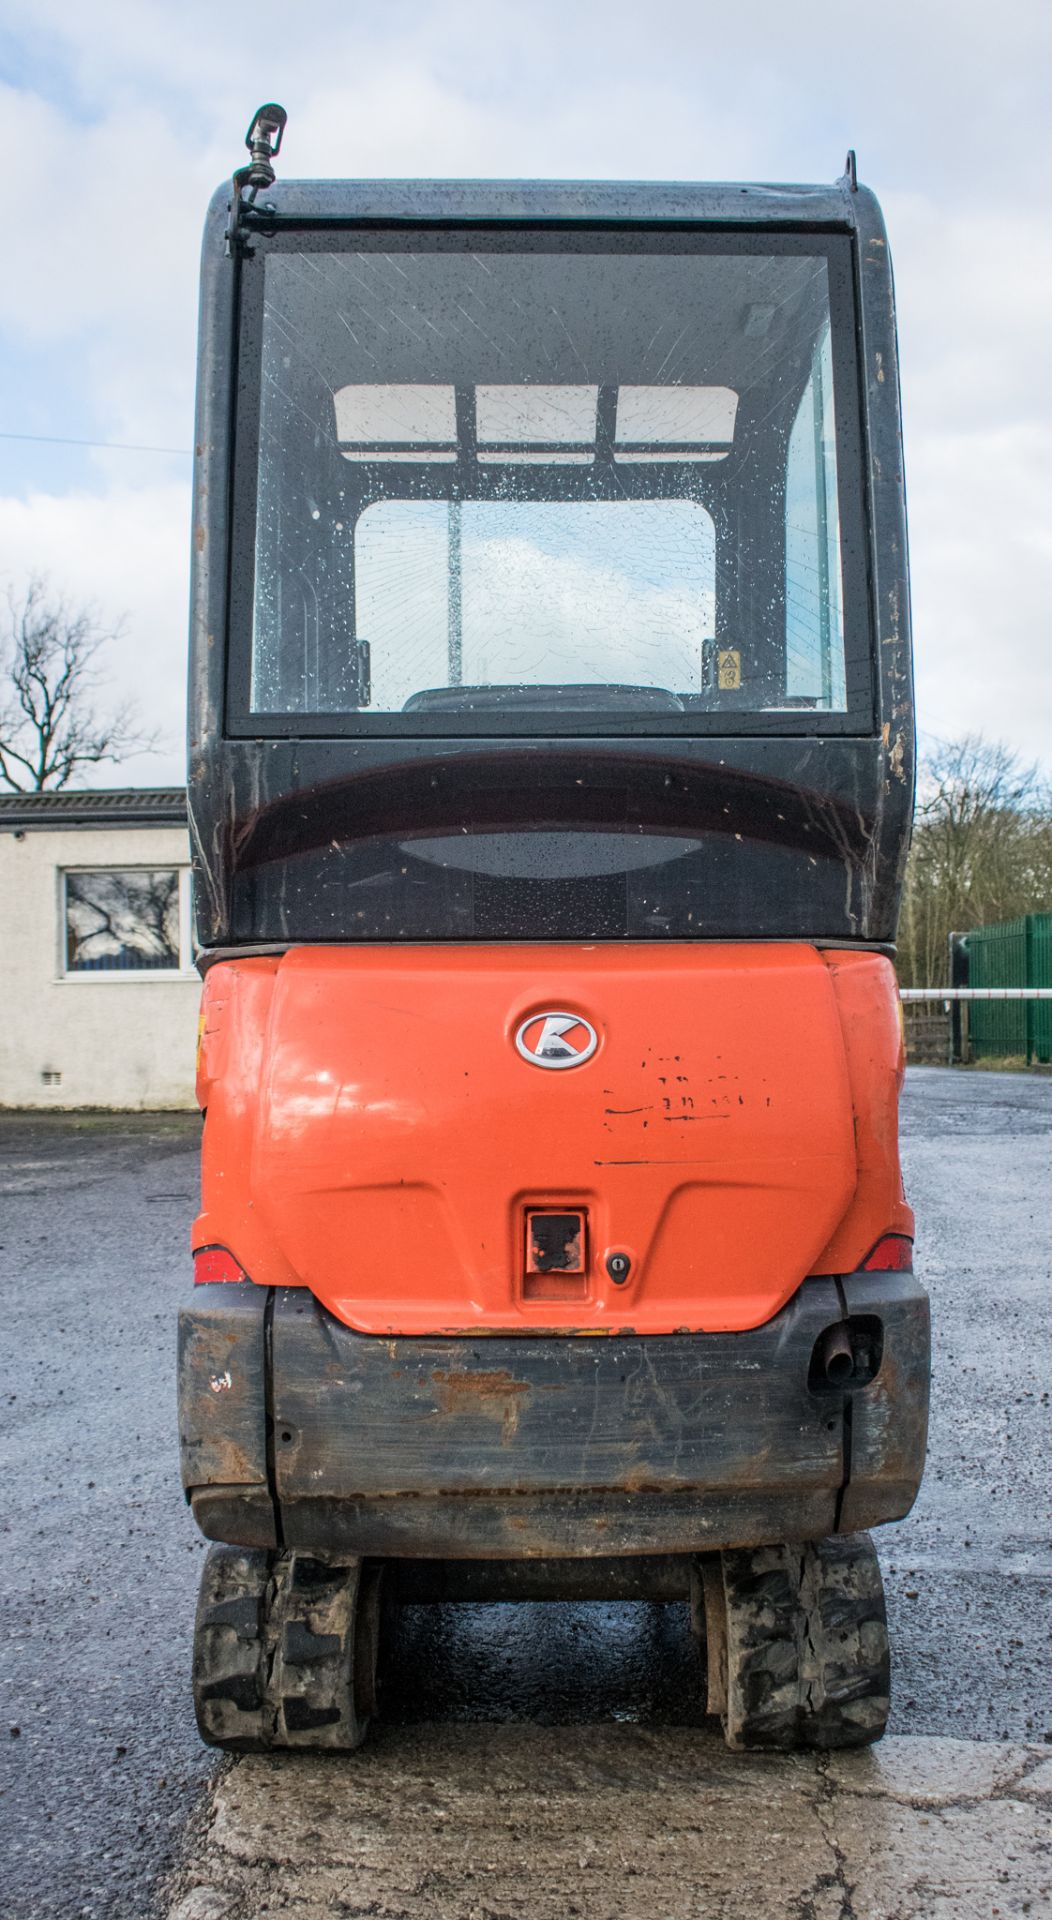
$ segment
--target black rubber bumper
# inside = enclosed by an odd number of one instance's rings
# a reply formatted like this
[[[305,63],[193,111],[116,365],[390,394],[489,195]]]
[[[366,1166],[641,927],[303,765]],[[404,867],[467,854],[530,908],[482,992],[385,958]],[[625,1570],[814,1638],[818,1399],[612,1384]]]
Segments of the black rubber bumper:
[[[929,1391],[928,1299],[910,1273],[860,1273],[841,1280],[808,1280],[775,1319],[747,1333],[641,1337],[382,1338],[355,1333],[333,1318],[306,1289],[264,1290],[249,1283],[200,1286],[179,1318],[179,1394],[183,1480],[198,1523],[209,1538],[244,1545],[403,1558],[469,1559],[687,1553],[851,1532],[902,1517],[915,1499],[924,1466]],[[859,1354],[858,1378],[846,1387],[827,1387],[815,1363],[819,1341],[846,1316]]]

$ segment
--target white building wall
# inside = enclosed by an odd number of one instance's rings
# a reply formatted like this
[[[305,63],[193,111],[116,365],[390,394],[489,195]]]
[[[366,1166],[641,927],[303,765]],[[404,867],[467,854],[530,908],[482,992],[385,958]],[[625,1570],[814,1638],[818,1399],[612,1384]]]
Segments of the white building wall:
[[[188,835],[182,827],[100,827],[0,832],[0,1106],[13,1108],[110,1108],[152,1110],[193,1107],[197,1013],[202,983],[192,967],[172,975],[64,971],[65,933],[62,876],[67,868],[189,867]]]

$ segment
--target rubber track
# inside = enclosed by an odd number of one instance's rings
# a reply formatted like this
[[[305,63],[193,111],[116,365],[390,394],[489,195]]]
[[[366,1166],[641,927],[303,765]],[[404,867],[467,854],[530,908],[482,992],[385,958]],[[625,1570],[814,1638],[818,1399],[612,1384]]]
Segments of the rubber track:
[[[202,1572],[194,1639],[193,1690],[199,1731],[206,1742],[235,1752],[284,1748],[352,1750],[362,1743],[368,1718],[357,1711],[355,1699],[355,1634],[361,1563],[332,1567],[302,1555],[212,1546]]]
[[[805,1544],[726,1552],[721,1555],[727,1608],[727,1699],[723,1725],[729,1746],[736,1749],[829,1749],[864,1746],[882,1736],[890,1707],[890,1658],[883,1588],[877,1554],[867,1533]]]

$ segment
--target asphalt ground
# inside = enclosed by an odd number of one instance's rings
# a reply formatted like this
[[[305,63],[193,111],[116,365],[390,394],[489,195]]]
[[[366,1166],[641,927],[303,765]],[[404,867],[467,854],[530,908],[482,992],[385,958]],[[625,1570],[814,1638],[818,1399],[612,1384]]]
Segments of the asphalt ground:
[[[384,1724],[367,1761],[319,1763],[297,1757],[222,1763],[197,1742],[187,1675],[202,1544],[180,1498],[175,1439],[172,1322],[188,1274],[187,1227],[195,1207],[197,1124],[188,1117],[0,1119],[0,1283],[4,1320],[0,1401],[4,1493],[0,1582],[4,1716],[0,1729],[0,1915],[6,1920],[175,1913],[188,1920],[280,1912],[417,1914],[696,1913],[746,1910],[813,1916],[1052,1912],[1047,1803],[1052,1722],[1052,1486],[1048,1450],[1052,1380],[1052,1077],[913,1069],[906,1085],[903,1134],[907,1185],[919,1216],[918,1268],[933,1294],[935,1340],[932,1444],[924,1489],[910,1519],[880,1535],[895,1656],[894,1741],[859,1761],[758,1763],[726,1755],[701,1716],[699,1663],[682,1607],[565,1605],[414,1609],[404,1616]],[[751,1835],[777,1864],[779,1900],[740,1872]],[[945,1888],[927,1905],[905,1854],[943,1859]],[[517,1850],[549,1875],[524,1895]],[[612,1819],[622,1835],[612,1878],[601,1835]],[[674,1837],[652,1858],[651,1837],[672,1819]],[[896,1846],[906,1850],[897,1881],[886,1878]],[[972,1875],[962,1894],[950,1868]]]

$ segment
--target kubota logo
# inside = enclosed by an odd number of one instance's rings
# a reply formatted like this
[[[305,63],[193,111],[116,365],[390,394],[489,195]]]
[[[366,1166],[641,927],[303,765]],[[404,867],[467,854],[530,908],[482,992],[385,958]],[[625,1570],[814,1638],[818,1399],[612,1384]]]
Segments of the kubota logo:
[[[580,1065],[592,1057],[598,1046],[598,1033],[587,1020],[569,1012],[555,1011],[532,1015],[521,1024],[515,1035],[515,1044],[521,1056],[530,1063],[543,1068],[564,1069]]]

